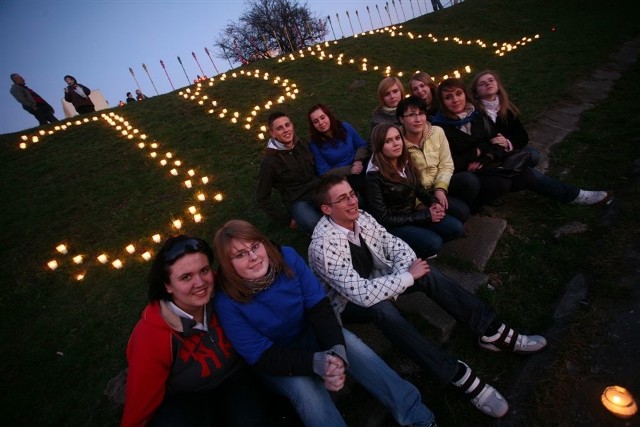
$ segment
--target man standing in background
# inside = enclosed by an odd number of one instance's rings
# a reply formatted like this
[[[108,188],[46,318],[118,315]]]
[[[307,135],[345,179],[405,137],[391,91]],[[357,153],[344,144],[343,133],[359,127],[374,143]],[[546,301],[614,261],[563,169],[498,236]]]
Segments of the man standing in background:
[[[55,109],[34,91],[26,86],[25,81],[22,76],[16,73],[10,75],[10,77],[13,82],[10,92],[14,97],[22,106],[24,110],[35,116],[40,125],[57,122],[58,120],[53,114]]]

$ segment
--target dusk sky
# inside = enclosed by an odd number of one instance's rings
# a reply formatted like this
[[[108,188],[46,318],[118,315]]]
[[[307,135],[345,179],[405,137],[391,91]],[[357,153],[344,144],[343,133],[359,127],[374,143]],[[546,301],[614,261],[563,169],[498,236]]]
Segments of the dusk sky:
[[[61,102],[65,85],[63,78],[66,74],[72,75],[81,83],[93,90],[99,89],[111,107],[116,106],[119,100],[125,100],[125,92],[135,92],[136,84],[128,68],[132,68],[143,92],[150,97],[157,94],[141,64],[145,64],[159,94],[171,91],[171,86],[159,61],[163,60],[175,88],[186,86],[188,81],[177,59],[179,55],[190,80],[202,73],[192,55],[194,51],[204,72],[210,77],[217,74],[204,48],[208,48],[215,64],[221,73],[229,69],[229,62],[215,57],[214,40],[228,22],[237,22],[247,3],[241,0],[180,1],[172,0],[103,1],[99,0],[64,1],[60,0],[1,0],[0,6],[0,133],[15,132],[38,126],[36,118],[25,111],[9,92],[11,85],[10,74],[18,73],[25,79],[26,85],[35,91],[54,107],[58,119],[64,118]],[[336,37],[340,38],[342,34],[334,16],[339,13],[342,30],[345,36],[351,36],[352,32],[345,12],[349,12],[354,30],[359,33],[361,24],[365,31],[372,29],[366,6],[371,10],[371,19],[376,28],[381,26],[376,7],[381,11],[383,23],[388,26],[389,20],[384,8],[387,2],[371,0],[307,0],[307,6],[319,17],[331,16]],[[412,8],[417,17],[419,8],[424,12],[427,4],[431,13],[431,2],[412,0],[395,0],[395,6],[401,21],[412,18]],[[395,12],[389,2],[393,24],[399,23]],[[330,29],[327,40],[334,39]],[[355,10],[359,12],[360,24],[356,18]],[[441,1],[448,6],[449,1]]]

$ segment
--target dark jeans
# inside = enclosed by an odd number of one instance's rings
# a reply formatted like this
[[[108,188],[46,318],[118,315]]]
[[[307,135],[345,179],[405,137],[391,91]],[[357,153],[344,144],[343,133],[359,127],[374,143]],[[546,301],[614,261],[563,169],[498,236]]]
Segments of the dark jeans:
[[[34,112],[27,110],[30,114],[34,115],[38,121],[40,125],[44,125],[44,124],[57,122],[58,120],[53,114],[52,108],[47,104],[36,104],[36,111]]]
[[[454,173],[450,181],[448,192],[449,198],[454,198],[459,200],[470,207],[474,204],[480,190],[480,181],[477,175],[471,172],[464,171],[466,172],[460,172]],[[463,221],[463,219],[458,217],[455,212],[451,214]]]
[[[78,114],[83,114],[95,112],[95,106],[93,105],[82,105],[84,106],[80,106],[76,107],[76,112],[77,110]]]
[[[476,201],[476,205],[482,205],[503,195],[509,192],[515,192],[523,190],[529,190],[552,199],[563,202],[568,203],[572,201],[578,196],[579,190],[577,187],[557,180],[544,174],[533,168],[527,168],[521,174],[511,177],[504,177],[496,175],[488,175],[479,174],[481,185],[481,190]]]
[[[430,374],[435,379],[443,385],[451,382],[459,368],[457,358],[443,350],[427,338],[401,314],[390,299],[367,308],[349,302],[342,314],[343,322],[373,322],[395,346],[405,352]],[[431,272],[405,291],[405,294],[415,292],[423,292],[432,299],[458,321],[470,328],[472,332],[479,336],[483,335],[485,331],[496,318],[496,314],[490,306],[442,273],[436,268],[431,265]]]
[[[200,427],[223,426],[273,426],[277,425],[274,417],[267,408],[267,393],[264,389],[262,383],[256,374],[248,368],[244,368],[223,382],[216,390],[168,395],[158,409],[149,425],[151,427]]]

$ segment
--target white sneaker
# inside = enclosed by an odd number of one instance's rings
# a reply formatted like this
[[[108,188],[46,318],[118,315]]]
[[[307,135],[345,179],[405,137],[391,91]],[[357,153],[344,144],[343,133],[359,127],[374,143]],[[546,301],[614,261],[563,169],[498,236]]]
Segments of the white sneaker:
[[[504,397],[494,388],[477,377],[466,363],[459,361],[458,362],[466,367],[466,371],[462,378],[452,384],[457,387],[470,398],[471,403],[478,409],[485,414],[495,418],[499,418],[505,415],[508,411],[509,407]]]
[[[495,335],[489,337],[485,336],[479,338],[478,343],[480,347],[486,350],[497,352],[504,351],[509,351],[518,354],[531,354],[536,353],[544,349],[547,345],[547,341],[543,336],[535,335],[523,335],[510,328],[503,324]]]
[[[570,203],[572,204],[584,206],[593,205],[601,203],[609,203],[611,199],[610,193],[606,191],[598,191],[580,190],[578,196]]]

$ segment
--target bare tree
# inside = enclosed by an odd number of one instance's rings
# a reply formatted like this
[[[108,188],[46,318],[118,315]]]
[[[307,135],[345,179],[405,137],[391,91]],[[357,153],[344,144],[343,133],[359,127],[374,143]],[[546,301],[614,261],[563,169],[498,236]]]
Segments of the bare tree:
[[[306,4],[301,6],[297,0],[249,0],[245,10],[237,22],[230,22],[219,35],[214,44],[218,51],[217,57],[244,64],[263,59],[268,58],[295,51],[323,40],[328,31],[325,22],[312,14]]]

